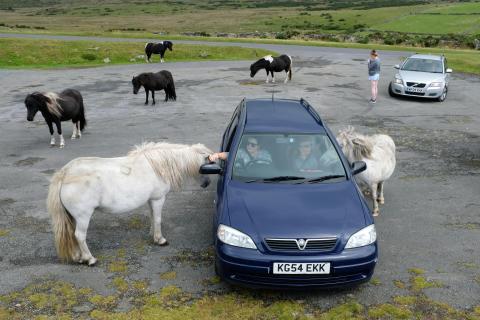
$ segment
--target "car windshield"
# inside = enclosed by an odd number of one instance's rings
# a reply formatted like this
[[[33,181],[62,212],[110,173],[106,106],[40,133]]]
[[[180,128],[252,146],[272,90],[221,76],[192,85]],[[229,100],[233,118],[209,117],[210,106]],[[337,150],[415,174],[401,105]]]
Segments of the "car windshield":
[[[442,62],[439,60],[427,59],[413,58],[409,58],[404,64],[402,67],[402,70],[409,71],[425,72],[434,73],[443,73]]]
[[[235,156],[233,172],[233,179],[248,182],[256,182],[311,183],[335,181],[345,178],[345,171],[339,156],[331,141],[326,134],[244,134]]]

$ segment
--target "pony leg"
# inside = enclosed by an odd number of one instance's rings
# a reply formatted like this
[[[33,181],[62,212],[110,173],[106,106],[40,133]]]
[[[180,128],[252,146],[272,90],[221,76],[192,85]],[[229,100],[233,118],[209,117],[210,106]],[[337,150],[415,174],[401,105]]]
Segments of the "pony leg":
[[[286,73],[286,77],[284,81],[284,83],[287,83],[289,78],[289,72],[291,71],[287,71]]]
[[[89,266],[93,266],[97,261],[97,260],[90,252],[86,242],[87,231],[90,219],[93,212],[85,212],[77,218],[75,218],[76,223],[75,236],[78,242],[79,246],[81,252],[80,263],[87,262]]]
[[[77,137],[79,140],[82,136],[80,127],[81,125],[80,126],[80,122],[79,120],[76,124],[77,128]]]
[[[60,148],[64,148],[65,144],[65,142],[64,138],[62,134],[59,135],[60,139]]]
[[[160,62],[163,63],[164,63],[163,55],[161,55],[160,58]]]
[[[373,202],[373,216],[378,216],[379,214],[379,209],[377,199],[377,190],[378,186],[377,183],[372,183],[370,186],[371,191],[371,195]]]
[[[73,123],[73,130],[71,138],[71,140],[75,140],[77,137],[77,124],[75,123]]]
[[[384,182],[382,181],[383,182],[379,182],[378,187],[378,197],[377,199],[380,204],[384,204],[385,200],[384,202],[383,188]]]
[[[60,144],[59,147],[62,148],[65,146],[65,141],[62,134],[61,123],[59,120],[55,122],[57,128],[57,132],[59,136],[60,140]]]
[[[53,126],[51,121],[47,121],[47,125],[48,125],[51,136],[50,142],[50,146],[55,146],[55,139]]]
[[[269,83],[269,72],[270,71],[266,70],[267,75],[266,82],[267,83]]]
[[[146,94],[146,98],[145,105],[148,105],[148,102],[149,90],[145,89]]]
[[[156,92],[152,90],[152,101],[153,99],[152,105],[155,105],[155,93],[153,92]]]
[[[167,240],[162,236],[161,227],[161,212],[165,201],[165,197],[163,197],[157,200],[150,200],[149,203],[152,209],[153,220],[154,228],[154,233],[153,237],[154,239],[154,243],[159,244],[157,245],[163,246],[168,244]]]
[[[271,71],[272,79],[272,83],[275,83],[275,80],[274,73],[275,72]]]

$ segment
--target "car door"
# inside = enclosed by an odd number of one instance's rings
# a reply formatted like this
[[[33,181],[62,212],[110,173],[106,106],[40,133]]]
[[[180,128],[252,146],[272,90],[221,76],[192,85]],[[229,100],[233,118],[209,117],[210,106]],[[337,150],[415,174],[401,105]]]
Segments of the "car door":
[[[243,102],[243,100],[236,108],[228,125],[223,135],[222,140],[220,151],[225,152],[229,152],[232,143],[238,127],[241,106]],[[216,232],[216,228],[218,221],[219,216],[223,209],[223,196],[225,185],[225,171],[227,167],[226,161],[220,159],[220,164],[223,173],[218,176],[217,185],[217,191],[215,203],[216,205],[216,213],[214,217],[214,232]]]

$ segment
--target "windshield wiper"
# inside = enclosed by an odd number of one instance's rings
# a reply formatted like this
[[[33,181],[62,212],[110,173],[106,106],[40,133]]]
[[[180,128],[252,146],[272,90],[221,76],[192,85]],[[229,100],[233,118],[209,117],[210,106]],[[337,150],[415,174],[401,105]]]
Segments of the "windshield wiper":
[[[278,177],[266,178],[261,181],[268,182],[285,181],[296,180],[305,179],[305,177],[295,176],[276,176]]]
[[[341,178],[346,176],[344,175],[328,175],[324,176],[315,178],[308,179],[300,183],[313,183],[320,182],[337,178]]]

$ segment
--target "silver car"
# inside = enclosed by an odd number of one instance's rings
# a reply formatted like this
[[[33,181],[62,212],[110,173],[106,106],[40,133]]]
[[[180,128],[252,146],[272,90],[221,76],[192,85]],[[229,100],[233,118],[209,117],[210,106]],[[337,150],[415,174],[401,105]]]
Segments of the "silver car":
[[[447,68],[447,59],[443,56],[418,54],[414,54],[408,58],[400,65],[393,66],[398,70],[389,86],[389,92],[390,96],[394,96],[401,95],[435,99],[441,102],[445,100],[447,95],[450,76],[452,69]]]

